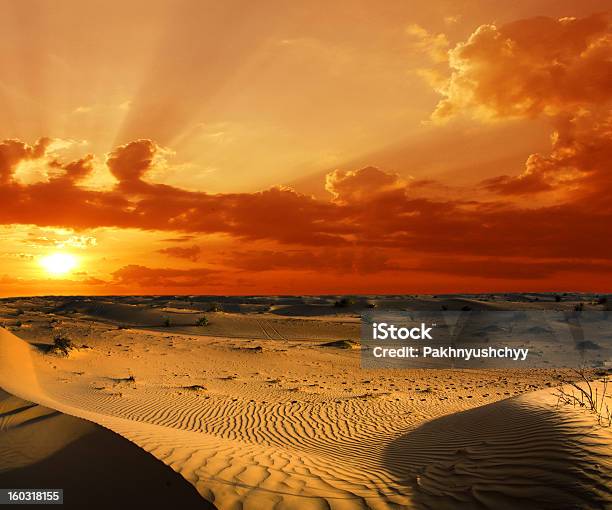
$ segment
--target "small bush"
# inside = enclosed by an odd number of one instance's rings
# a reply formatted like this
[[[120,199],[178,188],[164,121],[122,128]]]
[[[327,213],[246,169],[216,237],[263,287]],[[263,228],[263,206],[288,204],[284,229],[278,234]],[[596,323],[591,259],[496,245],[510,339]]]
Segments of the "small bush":
[[[554,300],[555,298],[555,302],[561,302],[562,298],[560,295],[555,295]]]
[[[196,385],[193,385],[183,386],[182,389],[195,392],[200,391],[204,391],[207,389],[204,386],[195,384]]]
[[[335,301],[334,306],[335,307],[344,308],[355,304],[355,301],[351,299],[346,298],[342,298],[339,300]]]
[[[211,303],[209,306],[207,311],[212,313],[222,311],[220,306],[216,303]]]
[[[118,385],[131,384],[135,384],[136,380],[134,376],[130,371],[128,377],[118,378],[113,379],[116,384]]]
[[[589,340],[583,340],[585,341],[578,342],[576,345],[576,349],[581,352],[583,353],[587,350],[599,350],[603,348],[598,344]]]
[[[594,414],[599,425],[607,427],[612,427],[612,413],[606,401],[610,396],[608,393],[608,387],[610,380],[607,373],[604,373],[603,378],[599,380],[603,383],[601,389],[595,387],[591,384],[592,380],[586,370],[582,369],[573,369],[574,374],[578,376],[578,381],[575,377],[562,381],[567,387],[560,386],[556,394],[558,399],[557,405],[562,404],[582,407]],[[596,373],[592,375],[600,375]]]
[[[71,349],[75,348],[74,347],[71,339],[61,333],[55,334],[53,348],[52,350],[56,352],[60,352],[67,355]]]
[[[583,311],[584,309],[584,303],[580,302],[574,306],[574,310],[577,311]]]
[[[196,326],[201,327],[208,326],[209,324],[209,323],[208,319],[205,316],[199,317],[196,322]]]
[[[170,327],[172,324],[170,318],[168,318],[166,317],[163,322],[163,326],[166,327]]]

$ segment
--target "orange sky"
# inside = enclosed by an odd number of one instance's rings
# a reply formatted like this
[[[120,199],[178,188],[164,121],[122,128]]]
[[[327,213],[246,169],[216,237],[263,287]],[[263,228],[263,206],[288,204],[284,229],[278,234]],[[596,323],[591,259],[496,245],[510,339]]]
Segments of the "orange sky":
[[[612,219],[610,164],[612,160],[612,29],[605,1],[555,1],[301,2],[22,2],[1,0],[0,150],[0,296],[42,294],[197,294],[430,293],[496,291],[610,291],[612,277],[610,224]],[[65,255],[73,267],[52,266]]]

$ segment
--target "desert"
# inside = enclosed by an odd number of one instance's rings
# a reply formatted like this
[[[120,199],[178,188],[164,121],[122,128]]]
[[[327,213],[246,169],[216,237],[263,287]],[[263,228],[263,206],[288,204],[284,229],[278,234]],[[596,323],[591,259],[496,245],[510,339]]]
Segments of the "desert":
[[[487,309],[574,307],[578,299],[593,309],[602,309],[591,296],[578,296],[560,304],[545,295],[537,301],[520,296],[360,297],[346,307],[334,306],[338,297],[265,298],[133,297],[50,297],[6,299],[1,303],[0,382],[5,396],[103,428],[136,445],[154,461],[175,471],[198,493],[202,504],[221,509],[258,508],[312,509],[395,508],[604,508],[612,504],[612,428],[583,407],[560,404],[556,392],[562,383],[562,371],[553,369],[363,369],[360,364],[359,329],[360,314],[375,307],[394,309],[433,307]],[[83,432],[60,431],[43,421],[37,426],[56,442],[32,458],[10,446],[12,410],[4,408],[0,445],[4,452],[0,480],[15,480],[15,470],[31,468],[82,440]],[[592,381],[602,391],[602,373]],[[125,470],[133,461],[128,458],[121,464]],[[604,400],[612,408],[609,389]]]

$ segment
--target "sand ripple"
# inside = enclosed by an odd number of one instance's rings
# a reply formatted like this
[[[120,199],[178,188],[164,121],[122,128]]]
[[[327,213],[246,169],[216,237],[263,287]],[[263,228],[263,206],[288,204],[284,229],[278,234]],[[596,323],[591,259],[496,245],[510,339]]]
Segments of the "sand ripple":
[[[119,382],[116,391],[105,391],[85,385],[60,384],[39,368],[29,345],[6,331],[0,331],[0,386],[25,399],[101,424],[138,444],[184,476],[205,497],[221,509],[277,509],[494,508],[599,508],[612,504],[610,450],[612,442],[609,431],[592,427],[580,413],[562,413],[551,406],[549,392],[537,392],[461,413],[457,413],[415,426],[415,404],[357,396],[336,400],[273,400],[250,387],[232,396],[201,390],[141,386],[135,391],[122,390]]]

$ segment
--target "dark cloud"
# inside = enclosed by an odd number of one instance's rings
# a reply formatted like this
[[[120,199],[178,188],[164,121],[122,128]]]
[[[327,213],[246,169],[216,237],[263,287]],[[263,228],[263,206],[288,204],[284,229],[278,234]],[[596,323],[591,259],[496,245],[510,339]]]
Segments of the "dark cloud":
[[[249,271],[298,270],[323,272],[368,274],[399,269],[388,260],[389,255],[380,251],[370,250],[357,247],[353,248],[310,250],[264,250],[240,251],[232,253],[228,261],[233,268]]]
[[[195,262],[199,260],[201,255],[201,249],[198,245],[194,245],[189,247],[176,246],[165,248],[156,251],[158,252],[171,257],[179,258],[189,260]]]
[[[124,185],[134,184],[140,182],[145,173],[151,168],[152,163],[157,147],[151,140],[142,139],[128,143],[117,148],[109,154],[106,163],[111,173]]]
[[[405,187],[405,182],[397,175],[384,172],[377,168],[373,167],[367,167],[357,171],[346,171],[336,170],[330,173],[326,177],[326,190],[333,195],[333,200],[341,204],[362,203],[396,191],[402,191]]]
[[[218,272],[214,270],[205,268],[187,269],[155,268],[151,268],[139,265],[129,265],[121,268],[113,273],[114,281],[115,284],[153,288],[205,287],[215,282]]]
[[[127,178],[130,183],[138,175],[138,189],[125,188],[122,181],[110,191],[91,191],[60,175],[44,183],[22,185],[12,181],[0,186],[0,224],[30,224],[81,229],[101,227],[137,228],[147,230],[184,232],[186,236],[221,233],[239,239],[272,241],[279,244],[316,248],[387,250],[400,249],[410,254],[437,253],[467,255],[523,254],[540,257],[584,257],[594,253],[610,253],[611,243],[606,227],[612,219],[612,211],[603,205],[609,197],[609,188],[596,180],[591,168],[594,163],[585,157],[573,158],[573,165],[580,166],[582,174],[591,176],[591,181],[580,181],[584,189],[578,190],[558,204],[538,207],[536,203],[521,207],[493,198],[484,201],[411,198],[411,187],[393,175],[374,168],[331,174],[327,184],[334,193],[335,200],[324,200],[305,195],[288,188],[277,187],[255,193],[219,194],[192,192],[139,180],[145,173],[142,165]],[[140,142],[149,147],[151,142]]]
[[[9,182],[17,164],[24,160],[36,159],[43,156],[51,140],[48,138],[41,138],[33,145],[29,145],[21,141],[13,139],[4,140],[0,145],[0,186]]]

